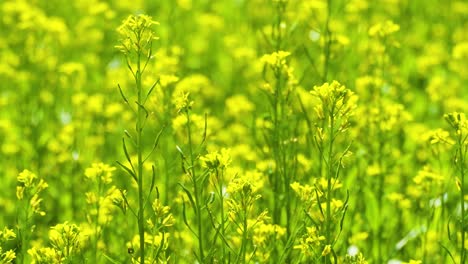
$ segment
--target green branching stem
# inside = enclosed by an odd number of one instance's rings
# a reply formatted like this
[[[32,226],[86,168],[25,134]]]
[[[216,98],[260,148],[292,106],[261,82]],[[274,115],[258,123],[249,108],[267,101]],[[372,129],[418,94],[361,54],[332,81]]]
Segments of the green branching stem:
[[[329,27],[331,16],[331,6],[332,2],[331,0],[327,0],[327,14],[325,23],[324,36],[325,41],[324,52],[324,58],[323,71],[322,82],[326,82],[328,78],[328,72],[330,59],[331,39],[331,32]]]
[[[138,47],[137,58],[137,69],[135,74],[135,78],[137,91],[137,104],[139,105],[137,111],[136,136],[137,165],[138,194],[138,204],[139,208],[138,213],[138,228],[139,232],[140,254],[140,262],[144,264],[145,256],[145,242],[144,235],[145,237],[144,226],[144,202],[143,161],[143,145],[142,140],[143,118],[144,113],[141,106],[143,98],[142,100],[141,63],[141,49],[142,48]]]
[[[465,170],[466,162],[465,164],[467,148],[465,144],[466,142],[464,136],[460,133],[457,139],[459,162],[458,161],[461,179],[460,188],[460,202],[461,210],[460,229],[461,233],[460,256],[460,264],[465,262],[466,258],[465,241],[465,217],[466,213],[465,204],[464,197],[465,199]]]
[[[193,146],[191,128],[191,121],[190,116],[189,109],[185,108],[185,114],[187,118],[186,127],[187,130],[188,144],[190,159],[190,164],[189,171],[190,169],[191,178],[194,190],[195,202],[195,208],[194,208],[197,218],[197,224],[198,234],[197,234],[199,246],[199,256],[202,261],[204,261],[204,256],[203,231],[202,227],[203,225],[201,211],[200,196],[200,192],[197,179],[195,165],[195,154],[193,150]]]
[[[335,135],[334,136],[335,116],[334,112],[335,105],[333,105],[329,115],[330,120],[329,135],[328,157],[326,162],[327,166],[327,183],[326,216],[325,223],[326,221],[326,239],[327,245],[331,245],[333,240],[332,241],[331,223],[332,225],[331,212],[331,205],[332,183],[332,179],[334,178],[333,167],[333,147]],[[324,263],[328,263],[329,255],[324,258]]]

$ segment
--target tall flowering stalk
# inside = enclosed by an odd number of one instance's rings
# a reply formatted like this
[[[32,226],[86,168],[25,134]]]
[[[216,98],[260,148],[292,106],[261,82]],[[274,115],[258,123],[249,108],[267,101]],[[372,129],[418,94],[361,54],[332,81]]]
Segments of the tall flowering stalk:
[[[343,158],[350,154],[349,148],[350,144],[342,150],[337,149],[337,140],[340,136],[344,136],[351,124],[350,121],[356,107],[357,97],[353,92],[336,81],[330,83],[326,83],[320,86],[315,86],[311,92],[319,101],[315,108],[317,120],[315,135],[315,142],[319,152],[320,157],[324,165],[325,165],[321,171],[321,177],[327,181],[322,191],[325,195],[325,210],[321,203],[317,203],[323,218],[321,230],[325,237],[324,241],[325,245],[322,255],[324,258],[324,263],[329,263],[331,259],[330,253],[334,253],[333,247],[339,236],[334,234],[333,227],[337,224],[336,219],[336,212],[342,212],[340,228],[347,208],[347,202],[344,202],[339,210],[332,210],[332,206],[335,207],[337,202],[333,197],[334,186],[338,181],[343,163]]]
[[[17,177],[17,184],[16,195],[19,202],[18,205],[17,214],[18,230],[19,254],[17,258],[17,263],[27,263],[27,257],[26,253],[31,239],[31,235],[35,228],[33,220],[34,215],[44,216],[46,214],[41,207],[42,199],[39,194],[48,187],[48,184],[34,173],[28,170],[23,170]]]
[[[400,120],[404,118],[398,117],[398,113],[392,104],[385,99],[384,87],[390,85],[387,74],[390,64],[389,49],[399,47],[394,35],[400,30],[400,26],[390,20],[373,25],[369,28],[368,33],[369,37],[375,41],[372,43],[371,48],[374,53],[375,66],[374,71],[374,89],[375,105],[371,106],[371,113],[375,114],[371,119],[377,143],[372,151],[375,156],[376,162],[379,169],[375,196],[377,200],[377,208],[378,212],[377,219],[377,227],[375,231],[375,236],[377,248],[376,262],[382,262],[386,256],[384,254],[385,241],[384,236],[385,231],[384,198],[386,190],[385,185],[385,175],[388,173],[387,168],[388,157],[387,148],[390,147],[389,138],[394,137],[391,133],[394,128],[391,121],[392,115],[396,115],[393,119]]]
[[[127,66],[134,78],[136,91],[135,106],[131,105],[129,100],[119,85],[119,90],[124,101],[134,114],[136,119],[135,130],[133,134],[126,130],[126,135],[130,140],[135,148],[137,159],[136,164],[134,164],[128,153],[125,137],[123,140],[123,148],[129,165],[119,164],[133,179],[137,183],[138,189],[138,209],[136,213],[132,210],[137,218],[138,222],[138,226],[140,253],[139,252],[140,263],[144,263],[145,259],[145,207],[149,200],[151,194],[155,187],[155,179],[154,166],[151,184],[149,187],[144,183],[143,167],[145,162],[153,152],[157,146],[162,130],[157,136],[150,152],[144,156],[143,130],[149,115],[149,113],[145,106],[148,99],[159,80],[154,83],[148,90],[144,89],[142,85],[142,77],[152,56],[153,41],[157,39],[151,26],[159,24],[146,15],[130,15],[117,30],[121,38],[120,45],[116,46],[124,55],[126,60]],[[149,190],[147,195],[145,190]]]
[[[270,70],[272,74],[272,81],[267,80],[263,87],[268,94],[270,105],[272,127],[265,139],[272,153],[275,163],[275,169],[270,178],[270,183],[275,194],[273,201],[273,223],[280,224],[281,220],[282,208],[286,208],[286,226],[288,235],[290,234],[291,216],[291,204],[289,192],[289,185],[294,178],[296,134],[295,127],[297,121],[292,111],[291,102],[291,98],[294,93],[297,83],[293,73],[293,68],[289,66],[288,59],[290,52],[284,51],[280,51],[264,55],[261,59],[265,66],[265,75]],[[284,194],[284,200],[280,197]]]
[[[459,229],[460,235],[461,237],[460,242],[459,263],[465,263],[466,259],[466,251],[465,246],[466,234],[466,221],[465,190],[465,177],[467,166],[468,140],[468,121],[464,113],[453,112],[455,113],[446,114],[445,118],[452,128],[454,132],[455,138],[455,145],[456,151],[454,156],[454,160],[456,167],[459,172],[459,178],[456,179],[456,183],[457,187],[460,192],[459,195],[460,208]]]
[[[206,168],[209,172],[212,185],[215,190],[216,195],[219,200],[219,222],[215,224],[216,219],[212,215],[211,211],[208,206],[208,211],[212,219],[213,226],[217,231],[221,237],[222,241],[222,258],[221,256],[222,262],[227,262],[229,245],[227,243],[225,239],[226,235],[226,231],[227,221],[225,209],[225,178],[226,171],[232,162],[230,154],[230,150],[224,148],[219,152],[212,152],[200,158],[202,162],[202,166]]]
[[[204,226],[202,211],[204,207],[202,199],[205,187],[206,180],[209,175],[208,172],[198,173],[196,166],[199,156],[195,143],[193,127],[192,126],[191,111],[194,101],[191,100],[189,92],[183,92],[174,98],[174,103],[178,111],[178,113],[184,116],[185,120],[184,120],[187,138],[187,147],[188,157],[185,155],[183,150],[178,146],[177,147],[182,159],[182,168],[185,175],[189,178],[192,189],[190,190],[182,184],[180,184],[189,200],[196,217],[196,230],[193,229],[186,218],[185,204],[183,210],[184,218],[184,222],[189,229],[198,239],[198,252],[196,255],[198,260],[202,263],[206,262],[205,241],[205,224]],[[206,139],[206,117],[205,119],[205,129],[200,146],[202,146]]]

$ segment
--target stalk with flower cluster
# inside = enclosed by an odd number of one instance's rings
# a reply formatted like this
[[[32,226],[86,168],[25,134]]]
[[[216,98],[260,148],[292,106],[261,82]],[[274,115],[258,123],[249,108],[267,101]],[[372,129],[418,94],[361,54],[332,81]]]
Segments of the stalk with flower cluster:
[[[346,130],[350,127],[350,120],[356,107],[357,96],[350,90],[336,81],[334,81],[330,84],[326,83],[320,86],[316,86],[311,92],[319,101],[315,108],[317,118],[317,122],[315,134],[315,141],[322,163],[326,166],[320,171],[322,178],[326,179],[326,186],[323,191],[325,195],[325,213],[320,202],[317,203],[323,218],[323,221],[321,230],[325,236],[325,247],[322,256],[324,256],[324,263],[329,263],[331,260],[330,253],[334,253],[333,246],[337,241],[338,236],[333,233],[332,226],[337,223],[336,219],[338,211],[342,213],[341,217],[340,228],[342,228],[342,223],[347,207],[347,202],[346,200],[340,208],[332,208],[333,194],[334,187],[337,182],[340,175],[343,164],[343,158],[350,155],[349,147],[351,143],[347,142],[348,146],[342,150],[336,150],[338,136],[345,134]]]
[[[27,263],[27,257],[26,253],[30,242],[32,232],[34,231],[35,225],[33,225],[33,216],[36,214],[42,216],[46,214],[41,207],[42,199],[39,195],[42,191],[48,187],[48,185],[45,181],[29,170],[25,170],[18,174],[17,180],[18,184],[16,191],[16,196],[19,201],[19,205],[17,210],[18,232],[19,245],[18,245],[20,253],[17,258],[17,263]]]
[[[216,231],[215,237],[221,237],[222,245],[222,253],[221,258],[222,262],[228,262],[228,254],[229,246],[226,240],[226,230],[227,222],[225,210],[225,181],[224,181],[226,170],[229,166],[231,162],[230,150],[224,148],[220,151],[213,152],[201,157],[202,165],[204,167],[209,171],[211,181],[217,197],[219,200],[219,222],[217,222],[210,208],[207,208],[208,212],[209,212],[212,224]]]
[[[273,1],[275,15],[274,20],[271,26],[271,34],[269,42],[274,49],[272,53],[264,55],[261,60],[264,65],[263,76],[265,83],[263,87],[267,95],[270,106],[269,113],[272,124],[271,130],[264,134],[267,145],[274,161],[274,168],[272,172],[269,176],[270,183],[274,194],[273,199],[272,219],[275,224],[282,224],[283,212],[285,215],[287,235],[288,240],[291,234],[292,214],[292,204],[289,186],[291,182],[295,177],[295,172],[296,136],[297,120],[292,112],[291,101],[295,89],[298,83],[293,73],[293,69],[289,64],[289,57],[291,53],[284,50],[284,45],[287,38],[286,21],[285,23],[288,1],[283,0]]]
[[[455,133],[455,146],[456,150],[454,159],[457,170],[458,169],[460,178],[456,180],[456,185],[460,192],[459,200],[460,204],[460,208],[459,231],[461,233],[459,259],[459,263],[465,263],[466,259],[466,251],[465,246],[466,234],[466,228],[465,223],[466,219],[465,192],[465,177],[467,166],[468,140],[468,121],[466,118],[465,114],[461,113],[453,112],[455,113],[446,114],[445,118],[452,128]]]
[[[261,59],[265,66],[265,70],[272,70],[274,80],[271,84],[268,80],[263,87],[270,93],[269,98],[271,104],[272,120],[273,126],[270,132],[271,136],[266,136],[266,140],[272,152],[275,163],[275,169],[270,180],[274,193],[279,195],[274,195],[273,214],[274,223],[280,224],[281,220],[282,208],[284,205],[286,209],[286,225],[288,237],[290,233],[291,219],[291,204],[289,192],[289,186],[294,177],[294,163],[296,136],[294,131],[296,123],[295,117],[291,111],[290,100],[297,82],[293,74],[293,68],[288,65],[287,59],[290,53],[285,51],[280,51],[265,55]]]
[[[153,90],[158,83],[157,80],[146,92],[142,85],[142,77],[152,56],[152,51],[153,41],[157,38],[152,28],[153,24],[157,26],[158,22],[153,21],[151,17],[144,15],[130,15],[117,30],[121,38],[121,44],[116,47],[124,54],[128,68],[134,77],[136,94],[135,102],[136,106],[131,106],[128,98],[119,85],[119,90],[124,101],[135,115],[136,121],[134,135],[127,131],[125,133],[128,139],[133,143],[137,157],[136,165],[134,164],[128,153],[125,137],[123,140],[123,147],[125,155],[129,165],[119,164],[132,178],[137,183],[138,189],[138,212],[132,211],[136,217],[138,222],[138,226],[140,253],[139,252],[140,263],[144,263],[145,259],[145,207],[149,200],[151,194],[155,188],[155,175],[153,166],[152,180],[149,188],[144,182],[143,167],[145,162],[157,147],[162,130],[157,136],[151,149],[150,153],[144,156],[143,130],[148,119],[149,113],[145,106],[146,103]],[[149,190],[147,195],[144,191]]]
[[[183,210],[184,218],[184,222],[191,232],[197,237],[198,243],[198,253],[197,258],[201,263],[205,263],[205,237],[202,210],[203,206],[202,204],[204,185],[208,176],[208,172],[198,174],[196,167],[196,162],[199,157],[196,149],[195,149],[193,136],[191,114],[191,109],[194,102],[190,98],[190,94],[187,92],[183,92],[175,98],[174,102],[179,114],[183,114],[185,117],[185,126],[187,137],[188,158],[183,151],[178,145],[177,147],[182,159],[182,168],[184,173],[189,177],[193,190],[191,191],[181,183],[180,185],[189,199],[189,200],[196,217],[196,230],[193,230],[186,218],[185,205]],[[200,146],[205,142],[206,136],[206,118],[205,120],[205,129]]]
[[[375,231],[376,245],[376,261],[380,262],[384,261],[384,247],[385,219],[384,214],[385,180],[385,176],[387,172],[388,163],[387,154],[388,142],[394,135],[391,133],[395,126],[395,122],[391,122],[392,118],[397,117],[396,120],[403,121],[404,111],[398,107],[395,103],[385,100],[385,96],[384,87],[390,85],[387,75],[389,65],[389,58],[388,49],[398,47],[398,42],[394,39],[394,34],[399,31],[400,27],[392,21],[387,21],[378,23],[370,27],[368,31],[368,35],[373,41],[370,47],[374,54],[375,58],[375,66],[373,76],[374,87],[373,94],[375,105],[371,105],[369,110],[372,114],[370,119],[372,127],[375,131],[376,143],[371,150],[375,156],[375,162],[378,169],[377,190],[374,194],[377,200],[377,218]]]

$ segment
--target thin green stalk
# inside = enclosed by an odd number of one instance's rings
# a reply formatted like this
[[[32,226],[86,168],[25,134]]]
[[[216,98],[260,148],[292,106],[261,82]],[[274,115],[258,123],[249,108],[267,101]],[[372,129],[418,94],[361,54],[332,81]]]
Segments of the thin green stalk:
[[[277,68],[274,70],[275,84],[275,88],[273,102],[273,120],[274,124],[273,141],[272,143],[274,159],[276,164],[273,180],[273,190],[275,194],[279,194],[280,192],[281,178],[285,176],[281,174],[279,166],[281,166],[280,151],[281,146],[280,142],[282,139],[280,133],[281,126],[280,113],[284,107],[282,97],[281,69]],[[280,52],[282,41],[281,26],[283,19],[283,13],[286,6],[282,3],[278,3],[276,7],[277,18],[276,20],[274,34],[275,32],[275,52]],[[280,224],[281,218],[281,202],[278,195],[275,195],[273,200],[274,204],[273,215],[273,222],[276,224]]]
[[[383,166],[383,160],[382,156],[383,150],[383,146],[382,133],[380,128],[379,127],[378,136],[379,134],[378,143],[378,164],[381,171],[379,175],[378,182],[378,195],[377,193],[378,199],[378,220],[377,243],[377,261],[380,262],[382,261],[382,242],[383,236],[382,238],[383,228],[383,215],[382,217],[383,209],[383,200],[384,190]]]
[[[142,104],[142,95],[141,72],[141,50],[139,49],[137,53],[137,70],[135,76],[136,85],[137,91],[137,101],[139,106],[137,110],[136,137],[137,164],[138,169],[137,173],[138,187],[138,204],[139,208],[138,213],[138,226],[139,232],[140,254],[140,263],[144,263],[145,257],[145,244],[144,219],[144,205],[143,166],[143,161],[142,154],[143,150],[142,137],[142,128],[143,110],[141,106]],[[137,37],[140,37],[139,33]]]
[[[100,209],[100,197],[102,193],[102,183],[101,176],[103,175],[98,175],[97,179],[98,181],[98,200],[96,204],[95,203],[96,215],[94,221],[94,231],[95,235],[94,240],[94,263],[98,263],[98,256],[97,258],[98,250],[98,242],[99,238],[98,233],[99,222],[98,224],[99,219]]]
[[[246,255],[247,235],[248,235],[247,230],[248,226],[247,219],[248,218],[247,215],[248,210],[247,207],[247,202],[243,201],[244,212],[242,213],[244,214],[242,226],[243,231],[242,238],[242,242],[239,256],[240,258],[241,259],[237,262],[240,263],[245,263]]]
[[[327,203],[326,214],[326,220],[325,218],[326,226],[326,237],[327,245],[331,245],[332,241],[331,236],[331,221],[332,223],[331,214],[331,201],[332,185],[333,169],[333,165],[332,158],[333,160],[334,127],[334,108],[333,106],[331,112],[330,117],[329,140],[329,145],[327,165],[328,165],[327,180],[327,198],[326,205]],[[327,263],[327,260],[329,260],[329,254],[324,259],[324,263]]]
[[[465,204],[464,200],[465,194],[465,190],[464,186],[465,182],[465,159],[466,151],[467,150],[463,151],[465,147],[464,146],[464,140],[462,139],[463,135],[461,133],[458,137],[459,159],[460,157],[459,166],[461,178],[461,187],[460,198],[461,212],[460,229],[461,233],[460,256],[460,264],[465,263],[465,257],[466,253],[465,246],[465,229],[464,231],[465,223]]]
[[[199,248],[200,260],[204,261],[203,238],[202,219],[201,214],[200,197],[197,180],[195,166],[195,159],[193,151],[192,140],[191,129],[190,125],[191,121],[190,116],[188,109],[186,109],[185,112],[187,119],[186,127],[188,135],[188,145],[189,149],[190,161],[191,162],[190,167],[192,182],[194,186],[195,206],[196,206],[195,210],[197,217],[198,240],[199,244]]]
[[[325,54],[324,58],[323,71],[322,82],[326,82],[328,78],[328,73],[330,57],[331,38],[331,34],[330,30],[329,25],[331,14],[331,0],[327,0],[327,13],[324,33],[325,31],[325,37],[324,35],[325,43],[324,50]]]
[[[383,155],[385,141],[384,140],[384,134],[382,130],[381,124],[382,120],[379,120],[377,131],[378,135],[378,141],[377,160],[380,171],[378,181],[378,220],[377,243],[377,262],[382,262],[383,254],[382,250],[383,240],[383,217],[382,215],[384,210],[383,209],[384,183],[384,153]],[[379,110],[379,114],[382,119],[383,108],[382,97],[382,89],[379,87],[377,87],[377,106]],[[381,80],[385,80],[385,55],[383,52],[381,59]]]
[[[24,209],[23,216],[24,218],[20,220],[20,228],[19,232],[20,236],[20,247],[21,253],[19,257],[19,263],[25,263],[27,248],[29,244],[29,237],[30,228],[28,223],[30,218],[29,213],[29,203],[27,203],[23,202],[22,209]]]
[[[221,224],[220,222],[221,228],[221,234],[224,242],[225,234],[225,222],[224,203],[224,199],[223,190],[222,179],[223,175],[222,173],[220,178],[219,175],[218,169],[216,169],[216,176],[218,183],[219,190],[218,188],[218,190],[220,198],[220,206]],[[222,248],[222,254],[223,264],[226,260],[226,248],[224,245]]]
[[[274,176],[274,185],[273,183],[274,190],[273,190],[275,194],[279,194],[280,176],[278,165],[280,165],[279,154],[280,143],[279,145],[280,138],[279,127],[280,120],[279,119],[279,104],[281,93],[281,74],[279,69],[275,69],[275,77],[276,81],[275,88],[274,101],[273,110],[274,134],[273,136],[274,138],[272,143],[273,147],[273,152],[276,165]],[[274,223],[279,224],[280,222],[281,216],[280,207],[281,209],[280,202],[278,196],[275,196],[274,203]]]

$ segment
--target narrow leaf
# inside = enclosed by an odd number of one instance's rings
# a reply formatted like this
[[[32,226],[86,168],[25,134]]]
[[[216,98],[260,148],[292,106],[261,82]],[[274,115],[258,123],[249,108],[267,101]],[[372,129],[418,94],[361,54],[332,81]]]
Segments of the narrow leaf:
[[[163,126],[163,127],[159,132],[157,135],[153,144],[153,147],[149,154],[147,156],[144,160],[143,162],[145,162],[151,155],[155,150],[159,144],[160,138],[166,126]]]
[[[182,214],[184,223],[194,235],[198,238],[198,235],[196,233],[189,224],[187,219],[186,212],[185,199],[183,199],[183,201],[182,206],[183,206],[182,210]]]
[[[139,102],[135,101],[135,102],[145,113],[145,114],[146,119],[149,115],[149,112],[147,110],[144,106],[145,105],[140,104]]]
[[[152,85],[147,94],[143,102],[146,103],[146,102],[156,86],[160,81],[160,78],[158,78],[158,80]]]
[[[109,261],[114,264],[119,264],[121,263],[113,259],[104,253],[101,254]]]
[[[319,200],[319,195],[317,189],[317,187],[315,190],[316,194],[317,204],[321,213],[323,217],[325,217],[321,204]]]
[[[132,162],[127,149],[126,145],[125,138],[122,138],[123,147],[124,153],[127,159],[127,160],[131,166],[132,170],[132,171],[135,175],[135,169]]]
[[[118,161],[116,161],[118,165],[120,165],[127,173],[131,175],[136,182],[138,182],[138,180],[134,172],[131,170],[126,166],[120,162]]]
[[[120,84],[118,84],[118,88],[122,98],[125,102],[126,103],[128,104],[129,103],[120,86]]]
[[[194,209],[195,213],[198,214],[197,207],[196,208],[195,203],[193,197],[190,192],[183,184],[179,183],[178,183],[182,188],[187,195],[191,204],[193,209]]]
[[[441,242],[438,242],[443,249],[447,252],[451,259],[454,264],[456,264],[456,262],[452,254],[448,249],[448,248],[444,246]]]

